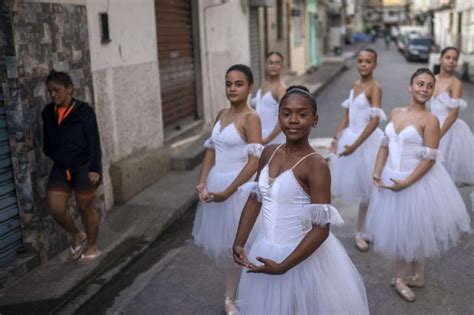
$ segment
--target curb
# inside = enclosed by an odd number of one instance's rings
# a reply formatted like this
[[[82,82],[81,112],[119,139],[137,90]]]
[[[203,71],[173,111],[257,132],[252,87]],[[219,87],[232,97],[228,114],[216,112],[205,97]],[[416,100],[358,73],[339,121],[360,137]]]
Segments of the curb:
[[[198,201],[197,196],[193,196],[186,201],[184,206],[181,207],[176,211],[162,224],[158,227],[151,223],[139,239],[132,238],[128,238],[116,246],[118,248],[122,244],[129,242],[125,251],[131,248],[135,250],[128,254],[127,259],[118,265],[111,268],[102,268],[102,270],[95,272],[66,293],[63,300],[48,312],[56,314],[74,314],[98,293],[106,288],[117,280],[123,272],[130,268],[136,261],[140,259],[155,242],[179,219],[184,215],[195,208]]]

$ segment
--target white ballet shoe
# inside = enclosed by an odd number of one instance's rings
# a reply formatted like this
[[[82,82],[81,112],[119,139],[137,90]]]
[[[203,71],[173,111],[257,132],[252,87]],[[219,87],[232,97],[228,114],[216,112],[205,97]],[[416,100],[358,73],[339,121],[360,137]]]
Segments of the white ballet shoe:
[[[360,250],[362,252],[366,252],[369,250],[369,246],[362,233],[358,232],[355,236],[355,242],[356,248]]]
[[[224,304],[224,308],[226,315],[238,315],[239,313],[239,312],[235,304],[235,302],[233,298],[226,296],[225,297]]]
[[[395,278],[395,285],[394,283],[395,290],[399,295],[401,298],[408,302],[413,302],[416,300],[416,296],[414,292],[410,289],[402,278]]]

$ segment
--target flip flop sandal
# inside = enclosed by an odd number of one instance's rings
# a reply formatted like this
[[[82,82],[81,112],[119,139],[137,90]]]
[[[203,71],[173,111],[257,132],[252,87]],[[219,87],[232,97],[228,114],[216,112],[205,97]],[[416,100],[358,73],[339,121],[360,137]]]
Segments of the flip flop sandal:
[[[81,254],[79,260],[77,260],[81,263],[90,263],[97,259],[101,254],[102,254],[100,250],[96,250],[93,254],[87,254],[89,255]]]
[[[69,252],[68,257],[70,260],[77,260],[80,256],[81,255],[87,240],[87,237],[85,233],[82,233],[80,234],[84,236],[79,245],[75,247],[72,247],[75,245],[73,245],[69,248]]]

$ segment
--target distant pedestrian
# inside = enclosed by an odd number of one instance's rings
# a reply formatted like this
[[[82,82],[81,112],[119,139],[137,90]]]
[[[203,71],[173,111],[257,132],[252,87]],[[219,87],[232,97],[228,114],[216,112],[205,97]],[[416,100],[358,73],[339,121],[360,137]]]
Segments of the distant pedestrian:
[[[417,296],[409,287],[420,288],[425,287],[425,259],[437,255],[455,245],[459,240],[461,232],[470,232],[470,219],[461,195],[441,162],[441,156],[437,148],[440,140],[440,129],[438,119],[428,111],[425,105],[432,95],[435,87],[435,77],[427,68],[419,68],[411,78],[409,87],[411,100],[408,106],[394,109],[391,114],[391,121],[385,129],[385,138],[378,154],[373,176],[374,187],[366,222],[366,230],[374,235],[374,251],[396,260],[395,275],[391,282],[397,292],[405,301],[414,302]]]
[[[390,32],[387,28],[384,33],[384,42],[385,40],[386,49],[390,49],[390,45],[392,40]]]
[[[52,159],[54,163],[48,180],[47,197],[49,211],[54,220],[74,239],[69,251],[69,258],[73,260],[78,259],[83,262],[89,262],[97,258],[101,254],[96,244],[99,227],[99,220],[94,207],[96,192],[102,174],[100,141],[96,117],[94,111],[88,104],[73,97],[73,84],[69,74],[52,70],[46,80],[48,92],[53,102],[46,105],[42,111],[43,125],[43,151],[45,155]],[[80,231],[75,224],[74,217],[67,210],[68,202],[72,192],[74,192],[76,203],[80,213],[85,233]]]
[[[372,185],[371,177],[375,163],[376,154],[379,148],[383,135],[382,129],[378,128],[380,118],[386,121],[386,114],[381,110],[382,90],[378,82],[374,79],[373,72],[377,65],[377,52],[371,49],[364,49],[357,55],[357,68],[361,78],[354,82],[348,99],[343,102],[344,114],[332,142],[331,147],[332,156],[330,162],[332,178],[332,189],[333,195],[340,198],[347,204],[355,202],[359,203],[359,211],[356,225],[355,244],[358,249],[364,252],[368,250],[371,237],[363,231],[363,227],[368,206]]]
[[[278,105],[279,101],[284,94],[287,88],[283,81],[281,79],[281,75],[284,63],[284,57],[278,52],[270,52],[266,58],[266,71],[267,77],[260,88],[257,92],[256,96],[252,101],[255,105],[256,110],[260,118],[262,126],[262,145],[273,144],[277,144],[285,142],[285,137],[278,122]]]
[[[331,205],[330,176],[329,168],[323,157],[311,148],[308,137],[311,131],[318,123],[317,106],[316,101],[306,88],[301,86],[291,86],[280,102],[279,122],[286,136],[285,144],[267,146],[260,159],[256,182],[246,184],[242,189],[252,192],[242,214],[233,249],[235,261],[247,269],[242,275],[239,287],[237,300],[241,314],[369,314],[368,305],[363,280],[341,244],[330,231],[331,224],[339,224],[343,222],[337,210]],[[259,216],[263,221],[264,231],[251,247],[247,255],[244,249],[249,235]]]
[[[468,125],[462,120],[458,118],[460,110],[467,108],[467,103],[461,99],[462,93],[462,83],[455,75],[455,70],[458,62],[459,52],[455,47],[447,47],[441,52],[440,63],[440,74],[437,76],[434,95],[428,104],[430,111],[439,118],[441,129],[441,139],[439,148],[443,155],[445,160],[445,166],[455,182],[462,184],[474,184],[474,137]]]
[[[244,65],[234,65],[227,70],[225,78],[225,91],[231,107],[222,110],[218,113],[211,137],[205,143],[206,150],[199,179],[199,183],[196,188],[200,199],[192,232],[196,243],[204,248],[205,252],[214,259],[217,265],[225,269],[225,298],[224,305],[226,314],[236,314],[237,310],[234,303],[235,294],[240,278],[241,268],[232,261],[232,245],[236,233],[240,215],[249,195],[238,191],[239,186],[254,178],[258,163],[258,159],[263,149],[261,142],[261,129],[259,117],[255,111],[247,105],[247,99],[253,87],[253,76],[250,68]]]

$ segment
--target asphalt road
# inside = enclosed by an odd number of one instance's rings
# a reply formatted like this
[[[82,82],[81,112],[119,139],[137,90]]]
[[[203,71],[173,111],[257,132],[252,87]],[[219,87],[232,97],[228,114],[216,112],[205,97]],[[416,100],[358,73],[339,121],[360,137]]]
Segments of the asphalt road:
[[[189,213],[172,227],[166,235],[132,267],[125,271],[120,279],[107,287],[79,311],[80,314],[108,313],[113,314],[223,314],[223,275],[192,241],[190,233],[194,214]],[[426,289],[415,289],[418,297],[416,303],[407,303],[400,299],[389,284],[392,273],[392,263],[370,251],[366,253],[359,252],[354,248],[353,240],[355,220],[357,213],[357,205],[345,207],[335,202],[346,223],[341,227],[332,230],[341,241],[365,280],[371,314],[474,314],[474,235],[465,235],[460,244],[446,253],[442,257],[427,260]],[[418,67],[427,67],[422,63],[407,63],[395,49],[387,50],[381,45],[376,47],[379,52],[379,63],[375,75],[383,89],[383,108],[388,114],[394,107],[407,105],[408,101],[408,82],[411,75]],[[313,136],[327,137],[333,135],[342,114],[340,104],[348,95],[352,82],[358,78],[356,69],[353,65],[323,91],[318,97],[320,120],[321,124],[314,132]],[[464,89],[464,98],[474,107],[474,86],[465,84]],[[474,110],[472,106],[460,115],[472,128],[474,124]],[[473,187],[462,187],[461,191],[469,208],[471,208],[471,202],[467,196]],[[469,213],[473,220],[473,212]]]

